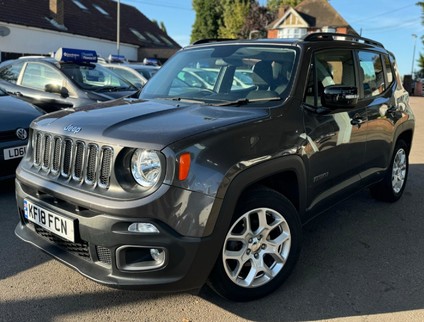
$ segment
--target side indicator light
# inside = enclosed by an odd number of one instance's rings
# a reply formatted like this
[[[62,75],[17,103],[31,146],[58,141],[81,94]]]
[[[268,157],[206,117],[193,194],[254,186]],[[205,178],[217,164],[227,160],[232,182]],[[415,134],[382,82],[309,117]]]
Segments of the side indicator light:
[[[187,152],[182,154],[179,157],[179,168],[178,179],[181,181],[185,180],[188,176],[190,168],[191,160],[191,158],[190,153]]]

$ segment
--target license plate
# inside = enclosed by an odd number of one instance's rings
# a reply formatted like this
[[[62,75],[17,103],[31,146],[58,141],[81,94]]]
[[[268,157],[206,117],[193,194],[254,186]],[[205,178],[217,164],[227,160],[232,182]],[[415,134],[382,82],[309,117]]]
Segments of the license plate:
[[[19,147],[15,147],[6,149],[3,150],[4,158],[4,160],[14,159],[16,158],[20,158],[24,156],[26,151],[26,146],[17,146]]]
[[[50,211],[31,202],[27,200],[24,200],[24,208],[25,218],[32,222],[57,235],[63,238],[73,242],[75,241],[74,225],[74,221],[68,218]]]

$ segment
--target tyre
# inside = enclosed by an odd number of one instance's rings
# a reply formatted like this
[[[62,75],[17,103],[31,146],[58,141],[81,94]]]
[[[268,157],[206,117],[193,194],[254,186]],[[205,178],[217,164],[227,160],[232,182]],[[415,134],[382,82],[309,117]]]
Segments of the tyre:
[[[298,258],[301,246],[301,226],[297,210],[288,199],[277,192],[266,188],[251,191],[242,197],[237,207],[231,226],[226,234],[222,249],[209,280],[209,285],[219,294],[228,299],[236,301],[248,301],[262,297],[272,292],[282,284],[294,267]]]
[[[402,195],[406,185],[407,177],[409,168],[408,153],[408,146],[403,140],[399,140],[395,147],[390,166],[384,177],[382,181],[370,187],[371,194],[375,199],[389,202],[393,202],[398,200]]]

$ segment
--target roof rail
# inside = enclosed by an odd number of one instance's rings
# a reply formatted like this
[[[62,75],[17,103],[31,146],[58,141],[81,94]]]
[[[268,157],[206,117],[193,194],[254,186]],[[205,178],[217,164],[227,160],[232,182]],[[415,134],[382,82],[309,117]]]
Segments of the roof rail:
[[[302,39],[305,41],[336,40],[341,40],[350,41],[368,44],[383,48],[384,48],[383,44],[379,42],[366,38],[359,36],[348,34],[334,33],[320,32],[318,33],[312,33],[307,35]]]
[[[191,44],[194,45],[203,44],[205,43],[218,42],[225,41],[236,40],[238,39],[226,38],[204,38],[206,39],[201,39],[196,41]]]

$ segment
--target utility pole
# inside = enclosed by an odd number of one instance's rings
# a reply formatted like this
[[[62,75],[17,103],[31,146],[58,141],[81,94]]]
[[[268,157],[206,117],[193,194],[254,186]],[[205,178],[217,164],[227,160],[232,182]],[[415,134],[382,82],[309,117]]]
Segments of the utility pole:
[[[416,46],[417,36],[416,34],[412,34],[412,38],[413,37],[415,38],[413,51],[412,66],[411,73],[411,77],[414,78],[413,76],[414,68],[415,56]]]

